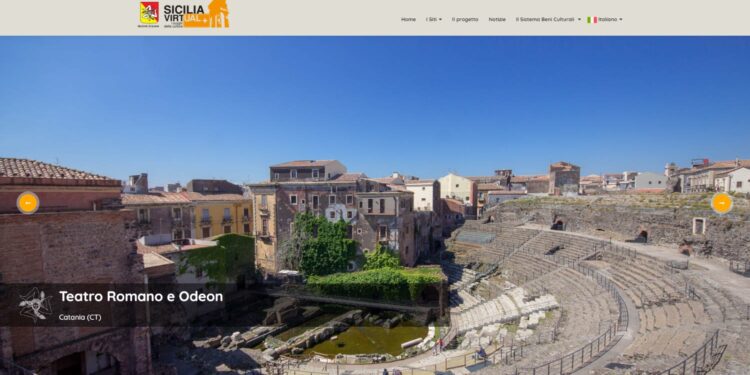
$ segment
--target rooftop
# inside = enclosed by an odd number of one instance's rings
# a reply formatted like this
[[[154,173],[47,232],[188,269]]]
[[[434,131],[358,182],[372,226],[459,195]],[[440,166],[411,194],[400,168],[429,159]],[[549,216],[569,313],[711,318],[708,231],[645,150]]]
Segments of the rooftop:
[[[476,182],[485,182],[498,181],[502,180],[506,178],[506,176],[495,175],[492,175],[488,176],[467,176],[466,178]]]
[[[367,178],[367,176],[363,173],[346,173],[339,175],[328,181],[347,182],[355,182],[360,179],[363,178]]]
[[[333,163],[338,163],[338,160],[298,160],[294,161],[291,161],[273,165],[271,165],[271,168],[298,167],[324,167]]]
[[[386,184],[400,184],[404,182],[402,178],[398,177],[394,177],[388,176],[389,177],[372,178],[368,178],[371,180],[379,183]]]
[[[391,191],[373,192],[361,192],[355,193],[359,196],[394,196],[408,194],[410,195],[414,193],[413,192],[406,190],[389,190]]]
[[[720,177],[726,176],[732,173],[742,169],[746,169],[750,170],[750,168],[742,166],[740,167],[736,167],[732,169],[719,173],[715,176]]]
[[[404,181],[405,185],[430,185],[434,184],[436,180],[432,179],[421,179],[417,180],[408,180]]]
[[[149,268],[164,266],[168,265],[172,265],[175,263],[167,258],[166,258],[155,252],[143,253],[144,268],[148,269]]]
[[[137,248],[137,252],[141,254],[147,254],[151,253],[156,254],[167,254],[184,251],[188,251],[198,249],[216,246],[216,241],[208,240],[203,239],[203,240],[190,239],[182,240],[182,244],[178,244],[174,242],[163,243],[159,244],[147,244],[141,238],[136,242]]]
[[[554,169],[555,170],[569,171],[573,170],[580,169],[580,167],[571,163],[566,162],[562,161],[561,161],[550,164],[550,170]]]
[[[255,187],[266,187],[278,185],[319,185],[342,184],[347,184],[356,183],[359,179],[369,178],[363,173],[343,173],[329,180],[301,180],[279,181],[271,181],[267,180],[262,182],[246,184],[246,186]]]
[[[484,191],[489,190],[501,190],[505,188],[504,184],[494,183],[481,183],[477,184],[477,189],[480,190]]]
[[[739,167],[746,167],[750,168],[750,159],[735,159],[737,160],[720,161],[714,162],[706,166],[697,166],[689,168],[683,168],[678,171],[678,173],[695,173],[703,171],[716,170],[729,169],[733,169]]]
[[[526,176],[514,176],[511,178],[511,182],[518,183],[520,183],[536,181],[542,182],[543,181],[549,181],[549,176],[547,175],[530,175]]]
[[[239,194],[205,194],[193,192],[185,192],[181,193],[183,194],[187,200],[194,202],[199,201],[205,202],[214,201],[239,201],[247,199],[243,195]]]
[[[171,204],[185,204],[190,203],[190,199],[186,198],[185,193],[179,193],[155,191],[143,194],[122,194],[121,196],[123,205],[127,206],[130,205],[148,205]]]
[[[121,186],[121,181],[104,176],[61,166],[29,159],[11,158],[0,158],[0,184],[17,185],[77,185],[119,187]]]
[[[583,183],[601,183],[603,180],[602,176],[596,175],[589,175],[580,178],[580,182]]]

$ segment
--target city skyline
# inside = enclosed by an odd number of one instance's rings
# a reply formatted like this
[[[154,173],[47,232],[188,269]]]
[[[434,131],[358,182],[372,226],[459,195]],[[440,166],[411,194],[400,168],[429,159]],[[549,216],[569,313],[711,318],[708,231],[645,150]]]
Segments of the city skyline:
[[[0,138],[2,156],[35,159],[122,179],[145,171],[154,186],[197,178],[218,178],[240,183],[267,180],[269,165],[291,160],[338,159],[352,171],[379,178],[394,172],[434,179],[451,172],[467,175],[489,175],[496,169],[512,168],[517,175],[545,173],[549,164],[563,159],[581,166],[583,175],[631,170],[661,172],[668,161],[685,167],[693,157],[720,160],[747,158],[747,140],[750,136],[750,93],[746,89],[750,84],[750,41],[738,38],[257,38],[34,38],[8,38],[0,41],[0,52],[9,58],[0,60],[1,132],[23,136]]]

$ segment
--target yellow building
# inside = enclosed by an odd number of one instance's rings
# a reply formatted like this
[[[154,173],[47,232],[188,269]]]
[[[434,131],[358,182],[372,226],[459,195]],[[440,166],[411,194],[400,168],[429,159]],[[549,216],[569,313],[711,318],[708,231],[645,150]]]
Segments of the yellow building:
[[[256,267],[262,271],[274,273],[279,271],[281,266],[281,259],[277,259],[277,254],[278,238],[276,224],[276,188],[270,186],[256,189],[253,195],[253,205],[255,208],[252,219],[255,230],[255,234],[256,242],[255,246],[256,254]]]
[[[185,192],[186,195],[192,204],[192,215],[193,237],[198,239],[210,237],[221,234],[230,233],[251,235],[253,231],[253,207],[252,200],[244,198],[242,194],[207,194],[192,192]]]

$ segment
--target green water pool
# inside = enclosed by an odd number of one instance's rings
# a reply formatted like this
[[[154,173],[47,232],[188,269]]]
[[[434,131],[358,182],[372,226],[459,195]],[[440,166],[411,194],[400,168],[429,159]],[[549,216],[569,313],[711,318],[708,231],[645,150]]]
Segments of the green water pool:
[[[327,340],[307,349],[304,353],[307,355],[319,354],[331,358],[338,354],[374,354],[378,353],[383,354],[387,353],[396,356],[403,352],[401,344],[408,341],[419,338],[424,338],[428,331],[427,327],[414,324],[404,324],[388,329],[366,323],[361,326],[353,326],[338,334],[337,340]]]

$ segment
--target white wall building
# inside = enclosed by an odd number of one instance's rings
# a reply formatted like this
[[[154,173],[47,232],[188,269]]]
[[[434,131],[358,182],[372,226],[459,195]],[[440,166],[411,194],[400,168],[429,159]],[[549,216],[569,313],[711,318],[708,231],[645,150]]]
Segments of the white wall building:
[[[452,173],[449,174],[439,179],[440,187],[440,198],[450,198],[462,201],[465,205],[476,206],[476,193],[475,184],[473,180]]]
[[[719,174],[716,178],[715,183],[717,191],[744,193],[750,193],[750,168],[742,167]]]
[[[664,174],[660,174],[651,172],[643,172],[635,176],[635,190],[646,189],[665,189],[667,186],[667,178]]]
[[[417,211],[436,211],[439,205],[440,193],[440,184],[434,180],[407,180],[405,183],[406,190],[411,191],[414,195],[414,209]]]

